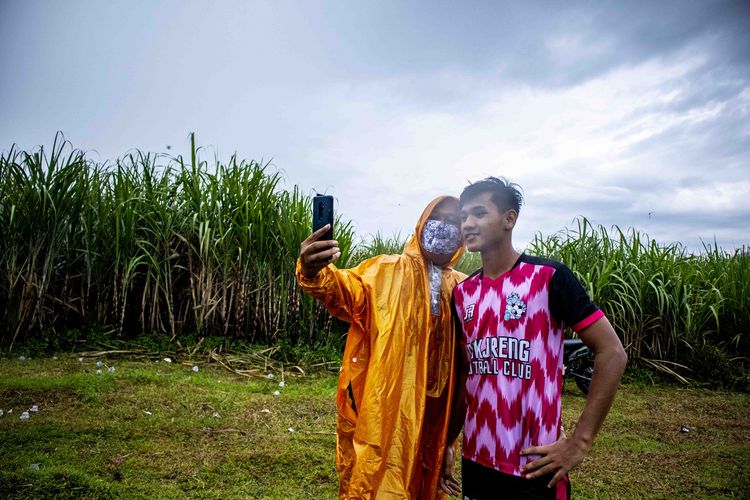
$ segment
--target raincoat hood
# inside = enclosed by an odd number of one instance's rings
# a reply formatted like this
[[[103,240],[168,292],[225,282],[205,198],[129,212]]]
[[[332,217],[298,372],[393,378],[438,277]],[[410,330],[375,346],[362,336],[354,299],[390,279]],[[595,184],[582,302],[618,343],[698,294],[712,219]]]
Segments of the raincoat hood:
[[[454,200],[458,203],[458,198],[451,196],[439,196],[430,202],[424,210],[416,226],[414,235],[410,239],[404,247],[403,254],[407,255],[414,258],[421,257],[427,261],[421,241],[421,235],[424,228],[425,224],[437,206],[444,201],[450,199]],[[444,267],[449,268],[453,268],[459,261],[465,250],[463,242],[454,254],[448,264]]]
[[[313,279],[304,278],[298,261],[297,278],[302,288],[321,302],[331,315],[350,323],[343,357],[336,398],[338,408],[336,461],[340,482],[340,499],[413,498],[423,499],[444,498],[438,484],[447,434],[454,383],[456,333],[451,308],[451,289],[466,276],[451,268],[463,254],[463,248],[457,249],[449,264],[440,269],[442,279],[438,302],[439,314],[432,314],[430,302],[429,262],[423,252],[420,244],[422,228],[438,204],[449,197],[441,196],[427,205],[418,222],[415,232],[399,255],[382,255],[367,259],[352,269],[339,269],[330,264]]]

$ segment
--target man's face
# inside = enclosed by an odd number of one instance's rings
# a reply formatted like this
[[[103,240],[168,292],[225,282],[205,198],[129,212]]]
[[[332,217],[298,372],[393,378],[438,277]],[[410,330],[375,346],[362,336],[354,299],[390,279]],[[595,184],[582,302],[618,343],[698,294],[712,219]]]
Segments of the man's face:
[[[461,225],[458,201],[454,199],[446,199],[436,206],[428,218],[428,220],[438,220],[453,225],[459,229]],[[443,255],[425,251],[426,256],[434,265],[443,266],[450,262],[452,255]]]
[[[508,231],[512,230],[515,223],[515,210],[500,210],[491,199],[492,193],[484,192],[466,201],[460,211],[462,233],[468,250],[480,252],[491,248],[500,246]]]

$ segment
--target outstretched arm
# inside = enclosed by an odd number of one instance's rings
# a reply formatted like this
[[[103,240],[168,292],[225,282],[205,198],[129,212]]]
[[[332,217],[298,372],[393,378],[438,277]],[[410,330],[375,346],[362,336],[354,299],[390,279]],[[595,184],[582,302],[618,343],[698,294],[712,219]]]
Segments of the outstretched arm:
[[[521,455],[541,455],[541,457],[527,464],[522,470],[528,479],[551,473],[555,474],[549,485],[550,487],[565,476],[567,472],[581,463],[588,454],[595,438],[612,404],[627,362],[627,356],[619,339],[607,318],[603,317],[579,333],[580,338],[595,352],[594,369],[590,389],[585,406],[573,433],[570,437],[563,436],[556,442],[550,445],[529,448],[522,451]]]

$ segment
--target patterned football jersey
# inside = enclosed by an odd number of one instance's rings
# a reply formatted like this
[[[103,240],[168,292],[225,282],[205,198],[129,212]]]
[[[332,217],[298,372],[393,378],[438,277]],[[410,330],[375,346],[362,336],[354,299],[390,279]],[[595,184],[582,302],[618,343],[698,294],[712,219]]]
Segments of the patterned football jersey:
[[[453,293],[455,320],[461,324],[462,342],[468,359],[467,396],[467,412],[464,428],[463,457],[504,473],[522,476],[520,468],[537,457],[520,457],[520,451],[528,447],[551,444],[558,439],[561,422],[561,401],[564,327],[569,326],[575,331],[580,331],[604,316],[591,300],[580,283],[565,265],[554,261],[522,254],[511,270],[495,279],[488,278],[479,270],[455,287]]]

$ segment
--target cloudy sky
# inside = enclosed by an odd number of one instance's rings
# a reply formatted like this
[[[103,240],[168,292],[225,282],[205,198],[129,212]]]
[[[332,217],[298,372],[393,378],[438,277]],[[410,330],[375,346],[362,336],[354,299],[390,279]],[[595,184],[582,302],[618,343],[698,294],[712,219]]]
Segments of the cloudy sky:
[[[76,146],[100,161],[115,158],[134,148],[157,152],[186,153],[191,130],[210,153],[225,158],[235,151],[244,158],[269,161],[284,175],[286,185],[335,195],[339,213],[353,221],[359,233],[409,234],[424,205],[437,194],[458,193],[467,183],[491,175],[504,176],[522,185],[526,200],[515,234],[520,249],[538,231],[548,235],[569,226],[579,214],[605,226],[635,227],[666,243],[679,241],[694,249],[713,239],[729,250],[750,242],[750,2],[696,1],[589,2],[217,1],[41,1],[3,0],[0,4],[0,150],[49,145],[58,129]]]

